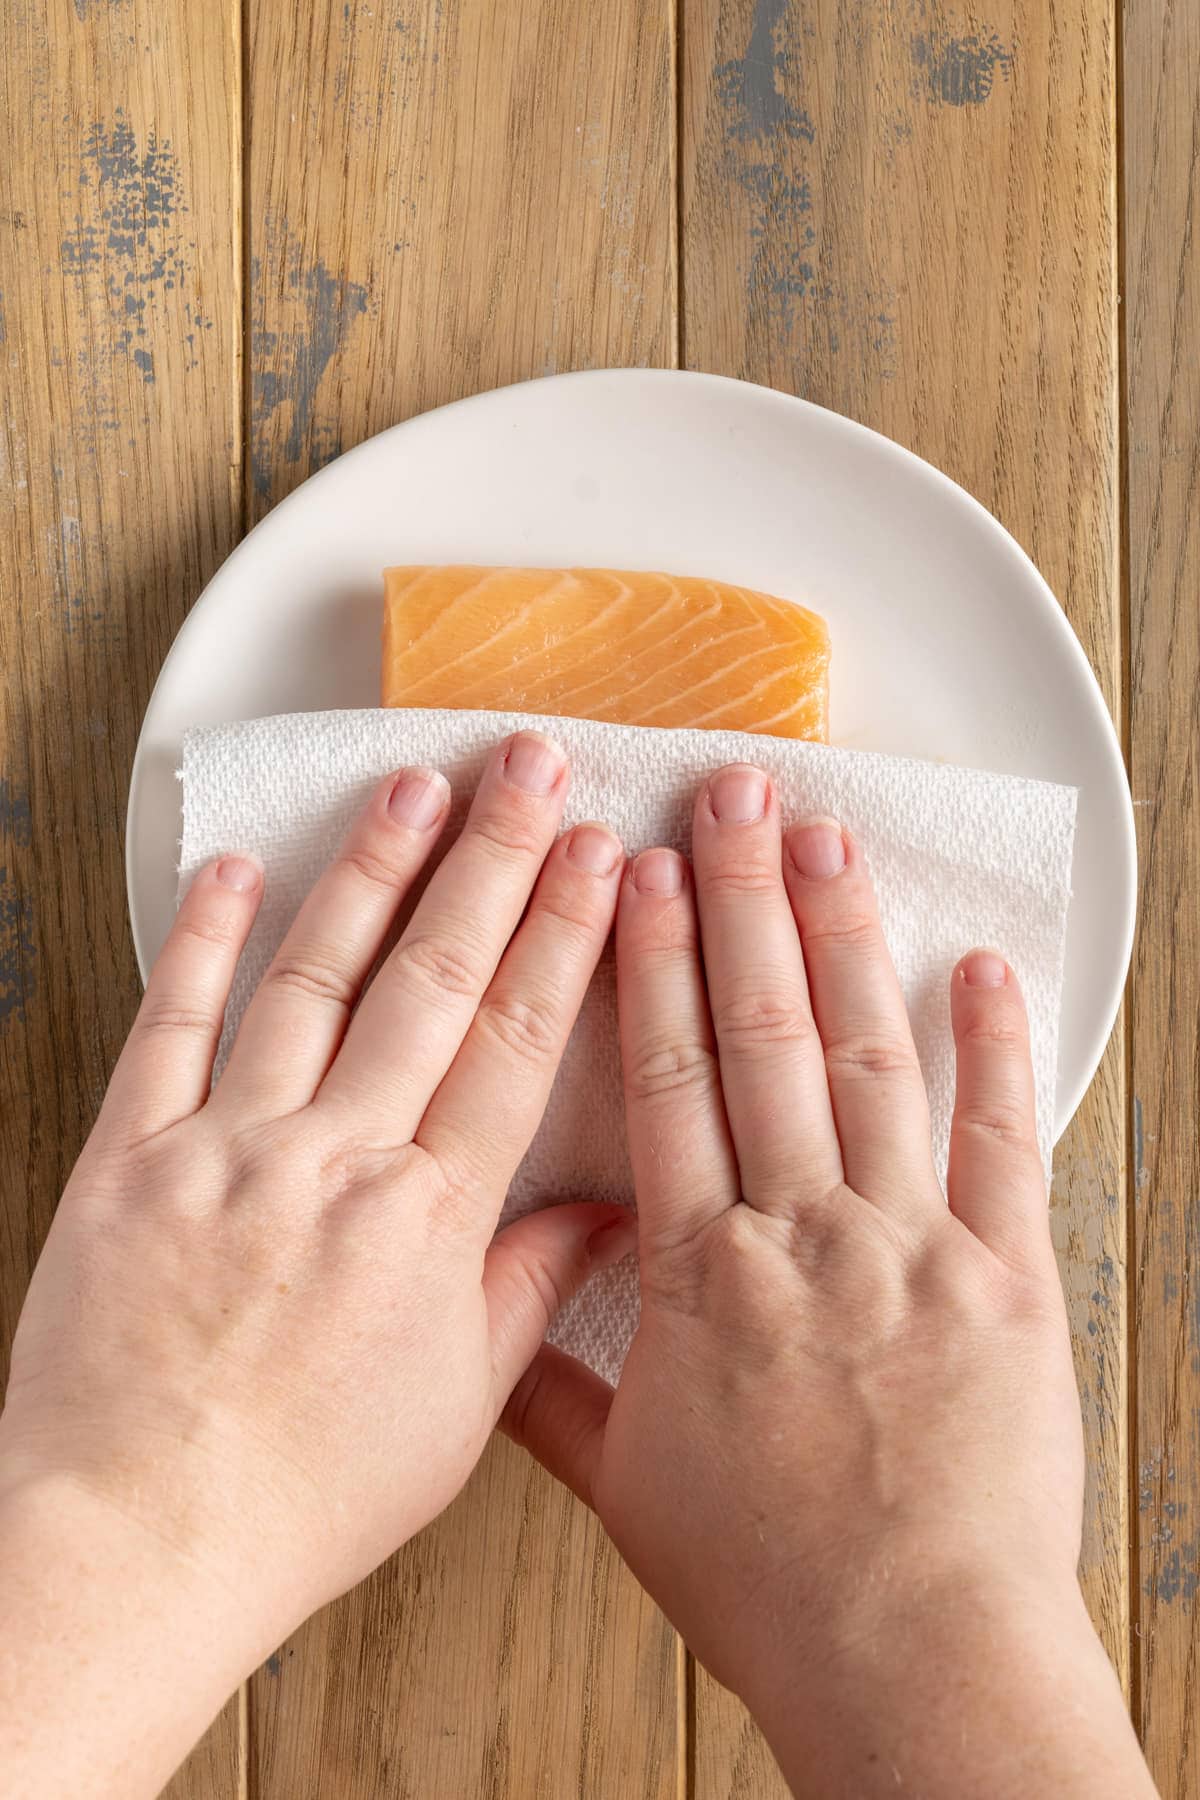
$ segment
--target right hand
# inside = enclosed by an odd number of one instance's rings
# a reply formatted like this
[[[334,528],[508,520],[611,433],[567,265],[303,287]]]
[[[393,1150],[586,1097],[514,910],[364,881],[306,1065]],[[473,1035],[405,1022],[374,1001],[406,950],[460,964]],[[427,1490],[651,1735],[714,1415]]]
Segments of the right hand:
[[[997,955],[976,951],[953,972],[951,1006],[959,1063],[947,1201],[934,1174],[924,1082],[861,851],[827,820],[782,831],[776,797],[760,772],[739,767],[715,774],[696,802],[693,875],[672,851],[643,852],[621,885],[617,948],[628,1123],[640,1218],[641,1322],[616,1392],[553,1348],[545,1348],[512,1395],[505,1426],[598,1512],[625,1558],[708,1668],[749,1703],[798,1789],[827,1795],[885,1793],[1007,1793],[1004,1737],[1023,1755],[1011,1792],[1076,1792],[1054,1759],[1039,1761],[1036,1707],[1000,1675],[1010,1661],[1053,1687],[1059,1665],[1043,1668],[1045,1634],[1102,1696],[1127,1756],[1132,1742],[1115,1683],[1085,1617],[1076,1582],[1083,1490],[1082,1434],[1064,1307],[1050,1240],[1024,1009],[1014,976]],[[964,1777],[961,1734],[972,1727],[964,1680],[988,1691],[988,1721],[1000,1736],[983,1787]],[[944,1781],[920,1733],[939,1708],[948,1734]],[[1079,1719],[1070,1773],[1092,1767]],[[1134,1745],[1135,1782],[1106,1792],[1150,1792]],[[1107,1747],[1095,1771],[1113,1771]]]

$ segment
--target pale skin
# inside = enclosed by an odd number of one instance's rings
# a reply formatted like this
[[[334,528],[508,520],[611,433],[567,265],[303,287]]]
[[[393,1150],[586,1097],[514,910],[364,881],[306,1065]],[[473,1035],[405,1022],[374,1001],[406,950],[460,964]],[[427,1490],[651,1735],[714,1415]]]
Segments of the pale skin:
[[[602,825],[557,836],[570,777],[556,746],[527,734],[497,748],[463,833],[432,878],[400,942],[350,1018],[392,920],[445,822],[448,788],[432,771],[404,771],[382,783],[289,933],[213,1088],[213,1060],[233,971],[262,895],[262,870],[239,854],[201,872],[186,898],[36,1270],[15,1341],[0,1440],[0,1787],[3,1800],[135,1800],[156,1794],[233,1687],[312,1611],[363,1578],[458,1493],[498,1422],[595,1508],[623,1555],[697,1653],[755,1712],[797,1796],[1143,1796],[1154,1792],[1077,1584],[1083,1466],[1079,1413],[1036,1144],[1025,1017],[1015,977],[995,952],[971,952],[951,978],[959,1085],[947,1203],[932,1172],[924,1089],[861,852],[831,820],[783,827],[769,782],[742,766],[714,773],[696,800],[692,865],[662,849],[632,859]],[[623,1208],[564,1204],[493,1235],[509,1180],[538,1124],[563,1045],[615,918],[629,1136],[640,1225]],[[637,1245],[643,1317],[616,1394],[542,1340],[564,1299]]]

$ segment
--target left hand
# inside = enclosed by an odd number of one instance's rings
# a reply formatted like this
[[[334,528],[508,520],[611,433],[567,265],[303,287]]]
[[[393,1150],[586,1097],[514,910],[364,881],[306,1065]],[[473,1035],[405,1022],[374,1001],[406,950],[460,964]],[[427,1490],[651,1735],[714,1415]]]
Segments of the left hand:
[[[102,1109],[59,1208],[21,1316],[0,1432],[0,1505],[43,1484],[146,1531],[256,1610],[250,1638],[268,1648],[317,1607],[358,1581],[446,1506],[464,1483],[561,1302],[592,1272],[631,1249],[636,1227],[624,1208],[560,1205],[522,1219],[491,1242],[507,1186],[539,1123],[567,1036],[613,920],[624,855],[615,836],[585,825],[556,842],[569,776],[560,750],[534,734],[521,734],[493,755],[462,834],[434,875],[401,939],[351,1017],[396,912],[445,823],[450,791],[440,775],[411,770],[383,781],[294,923],[242,1021],[227,1069],[209,1094],[214,1058],[234,969],[262,898],[262,870],[242,856],[202,870],[180,908]]]

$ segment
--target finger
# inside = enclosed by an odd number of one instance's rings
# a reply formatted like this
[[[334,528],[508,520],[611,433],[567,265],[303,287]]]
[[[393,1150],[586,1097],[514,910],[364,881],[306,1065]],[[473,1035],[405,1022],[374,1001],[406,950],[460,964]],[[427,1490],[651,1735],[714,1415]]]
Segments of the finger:
[[[516,1443],[530,1452],[554,1478],[563,1483],[586,1505],[594,1507],[594,1495],[607,1422],[614,1395],[606,1383],[582,1363],[547,1344],[537,1354],[515,1388],[500,1419],[500,1429]]]
[[[593,1275],[623,1259],[637,1247],[637,1218],[630,1208],[592,1203],[553,1205],[523,1216],[497,1235],[489,1246],[484,1264],[483,1285],[488,1311],[497,1415],[537,1353],[561,1309]]]
[[[536,733],[522,732],[498,749],[487,767],[461,835],[431,879],[403,935],[362,1000],[316,1102],[343,1111],[360,1132],[385,1133],[389,1142],[410,1141],[432,1096],[458,1052],[481,999],[521,917],[561,819],[568,782],[566,759],[560,747]]]
[[[781,831],[777,797],[765,773],[748,765],[732,765],[715,773],[698,797],[693,820],[693,851],[704,961],[726,1106],[746,1201],[760,1210],[791,1213],[804,1195],[827,1193],[841,1181],[842,1168],[820,1044],[813,1021],[799,939],[784,887],[781,868]]]
[[[585,823],[556,844],[545,863],[524,920],[503,957],[450,1070],[436,1092],[417,1131],[416,1141],[454,1176],[458,1189],[486,1187],[502,1197],[541,1121],[568,1038],[611,929],[624,857],[620,841],[605,827]],[[488,1236],[495,1226],[494,1213],[479,1220]]]
[[[617,982],[627,1133],[641,1221],[643,1260],[687,1238],[740,1199],[738,1167],[727,1122],[701,964],[694,892],[685,861],[672,850],[655,848],[638,855],[621,884],[616,931]]]
[[[928,1102],[903,996],[884,938],[872,886],[862,853],[837,823],[818,818],[793,827],[786,836],[784,866],[786,886],[803,948],[814,1015],[820,1035],[847,1183],[866,1198],[903,1206],[911,1200],[924,1209],[937,1203],[938,1189],[933,1174]]]
[[[102,1110],[101,1119],[139,1137],[159,1132],[198,1110],[208,1097],[214,1061],[237,962],[255,919],[264,889],[261,863],[247,855],[229,855],[202,869],[188,888],[162,950],[151,971],[142,1003],[113,1075]]]
[[[1035,1095],[1027,1020],[1019,985],[1004,959],[992,951],[976,950],[961,961],[951,977],[951,1014],[957,1052],[957,1087],[950,1141],[948,1195],[951,1209],[970,1230],[998,1254],[1008,1256],[1050,1245],[1045,1177],[1037,1137]]]
[[[450,786],[439,772],[407,768],[381,782],[356,820],[338,854],[311,891],[282,942],[244,1016],[217,1092],[222,1102],[233,1101],[240,1111],[266,1111],[279,1115],[309,1102],[340,1045],[353,1007],[384,942],[400,902],[426,860],[444,824],[450,803]]]

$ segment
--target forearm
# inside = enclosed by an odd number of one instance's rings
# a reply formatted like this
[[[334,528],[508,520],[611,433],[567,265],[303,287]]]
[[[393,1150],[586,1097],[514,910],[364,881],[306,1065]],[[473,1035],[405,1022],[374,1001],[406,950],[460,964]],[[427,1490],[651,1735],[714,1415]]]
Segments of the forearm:
[[[0,1800],[141,1800],[156,1795],[242,1677],[272,1646],[263,1642],[247,1594],[237,1603],[233,1585],[170,1542],[69,1484],[42,1484],[6,1494],[0,1506]]]
[[[1012,1589],[973,1595],[931,1591],[900,1620],[880,1617],[877,1633],[864,1626],[853,1649],[838,1645],[790,1687],[777,1687],[756,1711],[797,1800],[868,1800],[902,1791],[930,1800],[1029,1800],[1029,1795],[1054,1795],[1057,1800],[1149,1800],[1155,1794],[1115,1676],[1076,1591],[1051,1604]]]

